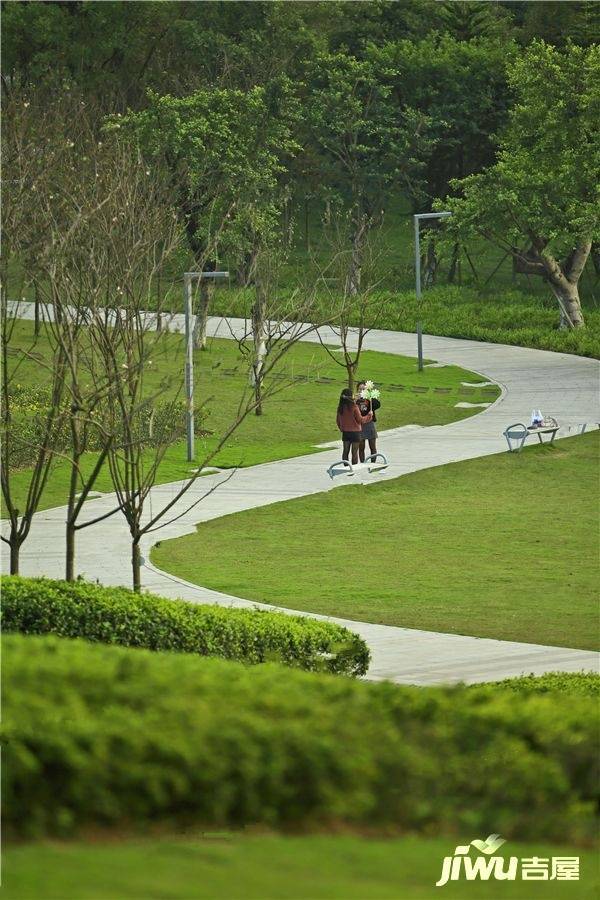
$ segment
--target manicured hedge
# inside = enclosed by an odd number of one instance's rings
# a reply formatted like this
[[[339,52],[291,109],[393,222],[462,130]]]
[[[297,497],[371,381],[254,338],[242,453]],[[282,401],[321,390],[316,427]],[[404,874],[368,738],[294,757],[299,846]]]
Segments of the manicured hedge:
[[[559,313],[557,304],[549,291],[543,295],[527,294],[519,290],[497,290],[490,286],[484,293],[470,286],[437,285],[427,290],[426,301],[426,328],[428,334],[514,345],[600,358],[600,312],[589,291],[582,291],[582,299],[590,301],[584,309],[586,327],[579,329],[558,329]],[[421,304],[412,288],[401,292],[380,291],[372,294],[366,316],[366,323],[369,327],[411,332],[416,332],[417,322],[424,316]],[[215,298],[214,314],[250,316],[254,293],[249,289],[237,292],[235,298],[225,291]],[[332,315],[340,299],[329,291],[315,300],[319,304],[318,317],[325,318]],[[350,309],[351,324],[358,325],[358,311],[354,317]]]
[[[135,593],[124,588],[107,588],[89,583],[31,579],[12,576],[2,579],[2,625],[4,631],[28,634],[54,634],[64,637],[79,637],[103,643],[215,656],[252,664],[273,661],[313,671],[321,671],[358,676],[365,674],[369,663],[369,649],[359,636],[336,624],[309,618],[253,609],[236,609],[201,605]]]
[[[427,833],[455,833],[464,839],[494,831],[508,837],[578,841],[593,833],[598,770],[597,740],[598,704],[591,698],[460,687],[420,689],[362,682],[270,665],[252,668],[231,662],[43,637],[9,635],[4,638],[4,820],[6,832],[20,835],[67,834],[85,825],[119,826],[154,822],[194,824],[203,827],[229,827],[258,823],[285,828],[348,824]]]
[[[506,688],[521,692],[534,693],[542,693],[559,692],[563,694],[576,694],[582,696],[600,698],[600,674],[592,672],[566,673],[561,672],[554,672],[541,675],[531,674],[490,684],[493,689]]]

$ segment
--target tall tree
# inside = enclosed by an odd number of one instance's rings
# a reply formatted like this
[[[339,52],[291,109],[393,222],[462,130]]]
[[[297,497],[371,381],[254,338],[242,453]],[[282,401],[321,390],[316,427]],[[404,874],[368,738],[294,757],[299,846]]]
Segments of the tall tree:
[[[443,31],[459,41],[469,41],[474,38],[498,36],[509,37],[513,29],[509,13],[496,3],[459,0],[446,0],[438,5],[439,16]]]
[[[496,146],[494,137],[506,123],[511,97],[507,81],[506,64],[515,55],[516,45],[489,39],[461,41],[447,35],[435,35],[418,42],[404,40],[386,43],[374,51],[399,113],[404,109],[411,106],[430,119],[428,132],[433,140],[416,191],[412,198],[414,211],[430,211],[433,199],[447,194],[451,178],[461,178],[480,171],[494,161]]]
[[[51,76],[73,82],[79,90],[95,94],[98,103],[104,98],[109,103],[118,98],[127,103],[139,103],[143,98],[146,87],[157,82],[160,75],[179,63],[178,55],[173,52],[173,40],[179,16],[184,14],[184,3],[166,4],[158,2],[85,2],[70,0],[70,2],[27,2],[3,4],[2,52],[2,72],[7,79],[38,83]]]
[[[135,131],[149,156],[164,155],[170,169],[176,204],[198,270],[215,268],[215,246],[226,243],[230,231],[237,229],[237,245],[242,253],[252,252],[251,241],[256,229],[248,224],[261,218],[266,225],[272,217],[274,197],[280,176],[284,170],[284,156],[294,152],[295,144],[292,138],[288,112],[290,104],[289,87],[285,79],[276,86],[253,88],[247,91],[236,89],[202,89],[181,98],[150,93],[148,106],[145,110],[112,119],[112,128],[127,127]],[[208,292],[203,292],[199,315],[200,329],[197,343],[201,347],[205,346],[205,324],[208,311]],[[253,208],[261,213],[249,216],[247,211]]]
[[[9,289],[21,298],[24,284],[35,277],[35,271],[21,266],[23,258],[29,254],[33,260],[44,256],[51,248],[51,239],[42,213],[43,197],[51,201],[53,214],[60,218],[61,199],[54,191],[56,173],[69,168],[69,147],[59,119],[47,103],[48,97],[14,90],[4,105],[2,139],[3,183],[2,221],[3,251],[0,263],[0,346],[2,370],[2,396],[0,422],[2,445],[0,476],[5,513],[9,521],[8,534],[1,539],[10,546],[10,571],[18,574],[20,550],[30,532],[32,522],[43,494],[60,437],[62,404],[66,371],[66,358],[61,348],[54,348],[51,362],[46,371],[47,391],[43,402],[35,404],[35,412],[22,409],[19,373],[24,362],[36,360],[43,372],[39,350],[40,331],[35,332],[31,344],[26,348],[13,340],[18,317],[20,299],[11,299]],[[28,469],[28,485],[24,504],[18,504],[15,477],[24,466]],[[71,218],[77,218],[77,211],[71,210]]]
[[[581,46],[589,46],[600,41],[600,5],[596,2],[573,0],[569,2],[556,2],[556,0],[540,0],[540,2],[522,4],[521,26],[518,36],[522,43],[527,44],[536,38],[540,38],[558,47],[564,46],[570,41]]]
[[[375,55],[360,60],[343,52],[319,53],[311,70],[306,99],[308,138],[318,150],[322,166],[322,182],[328,192],[335,191],[338,199],[349,212],[352,220],[351,239],[352,250],[347,275],[347,293],[356,294],[360,289],[362,258],[370,230],[385,208],[387,196],[393,187],[409,188],[420,167],[420,159],[427,144],[427,118],[408,106],[399,111],[392,101],[390,88],[385,84],[379,58]]]
[[[76,533],[94,522],[82,521],[85,502],[112,449],[124,444],[123,428],[116,427],[111,410],[119,393],[119,380],[133,377],[131,369],[106,365],[105,343],[119,355],[122,310],[136,298],[148,308],[154,274],[170,257],[181,240],[164,173],[158,165],[148,169],[141,158],[137,146],[115,134],[98,143],[89,132],[73,135],[73,162],[55,183],[54,194],[62,196],[67,210],[78,209],[78,215],[68,229],[45,197],[38,198],[50,247],[40,261],[38,275],[39,291],[45,302],[44,334],[52,348],[66,359],[64,383],[65,405],[64,418],[68,423],[69,439],[62,453],[70,464],[66,522],[66,580],[74,579]],[[143,409],[135,410],[136,436],[142,448],[149,442],[148,425],[166,386],[161,386],[158,396],[145,395]],[[144,340],[143,331],[138,339],[146,351],[140,364],[149,364],[151,355],[156,360],[164,346],[157,337]],[[89,468],[85,463],[88,452],[96,451],[95,463]],[[169,436],[177,426],[177,415],[171,414]],[[183,432],[183,416],[180,411],[179,431]],[[157,316],[161,311],[162,297],[158,298]]]
[[[447,227],[454,236],[482,235],[512,255],[519,271],[544,278],[558,301],[562,326],[577,328],[585,324],[577,285],[594,241],[599,239],[599,192],[600,150],[597,133],[600,110],[600,47],[582,48],[569,44],[562,52],[537,40],[509,66],[509,83],[517,98],[502,138],[496,162],[484,172],[453,183],[459,196],[445,198],[443,205],[454,213]]]

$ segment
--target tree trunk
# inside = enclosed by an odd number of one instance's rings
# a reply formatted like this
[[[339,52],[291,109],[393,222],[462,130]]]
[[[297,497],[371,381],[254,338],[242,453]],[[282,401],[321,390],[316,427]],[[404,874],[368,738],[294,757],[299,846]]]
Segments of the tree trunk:
[[[356,296],[359,292],[361,287],[362,269],[364,250],[368,229],[368,217],[360,212],[353,221],[352,247],[346,280],[345,291],[346,296]]]
[[[139,539],[132,539],[132,558],[131,560],[132,564],[133,590],[139,594],[141,591],[141,554],[139,544]]]
[[[597,242],[592,244],[592,247],[590,253],[596,276],[600,278],[600,243]]]
[[[305,242],[305,246],[306,252],[310,250],[309,222],[309,201],[306,197],[304,207],[304,218]]]
[[[282,226],[284,247],[289,248],[291,240],[291,228],[290,205],[290,200],[289,197],[285,199],[283,207],[283,219]]]
[[[10,575],[19,575],[20,544],[17,538],[13,538],[11,535],[10,542]]]
[[[578,290],[578,283],[590,253],[592,245],[591,241],[583,241],[575,247],[561,265],[553,256],[544,253],[541,258],[546,278],[559,305],[560,311],[560,328],[579,328],[585,325]]]
[[[533,234],[529,235],[531,242],[531,249],[527,250],[511,249],[516,261],[517,271],[531,275],[540,275],[546,280],[559,304],[561,328],[578,328],[585,326],[578,290],[578,283],[592,248],[591,240],[583,240],[572,249],[565,261],[561,263],[553,256],[545,252],[548,241]]]
[[[34,334],[36,338],[39,337],[40,331],[40,303],[38,287],[36,282],[34,286]]]
[[[75,528],[74,513],[76,502],[76,496],[78,484],[79,466],[83,451],[80,440],[80,425],[76,411],[72,407],[70,418],[71,446],[71,468],[69,482],[69,490],[67,507],[66,530],[66,543],[65,576],[67,581],[74,581],[75,553]],[[73,398],[77,398],[77,384],[73,383]],[[80,405],[77,400],[76,405]]]
[[[262,397],[263,373],[267,352],[266,314],[267,300],[264,286],[259,276],[257,276],[255,301],[252,310],[252,324],[254,348],[254,358],[252,375],[255,397],[255,414],[258,416],[262,415]]]
[[[576,328],[583,327],[585,323],[582,311],[577,284],[573,284],[566,279],[562,279],[558,282],[551,278],[548,279],[552,291],[558,302],[560,311],[560,328]]]
[[[255,414],[260,417],[263,413],[262,400],[262,380],[263,379],[259,378],[255,380],[254,388],[255,404]]]
[[[244,252],[241,258],[237,270],[237,275],[236,279],[238,284],[242,287],[246,287],[251,284],[255,274],[256,260],[256,253]]]
[[[452,257],[450,267],[448,274],[448,283],[453,284],[458,271],[459,271],[460,259],[460,246],[458,242],[455,242],[452,253]]]
[[[348,388],[353,391],[355,382],[355,374],[357,363],[356,361],[347,361],[346,364],[348,383]]]
[[[71,582],[75,580],[75,539],[76,533],[74,524],[67,520],[66,531],[66,560],[65,577],[66,581]]]
[[[430,236],[427,245],[423,283],[426,288],[434,285],[435,283],[438,264],[434,237]]]
[[[199,301],[193,333],[193,343],[195,349],[207,350],[206,336],[211,290],[209,285],[205,280],[200,280]]]

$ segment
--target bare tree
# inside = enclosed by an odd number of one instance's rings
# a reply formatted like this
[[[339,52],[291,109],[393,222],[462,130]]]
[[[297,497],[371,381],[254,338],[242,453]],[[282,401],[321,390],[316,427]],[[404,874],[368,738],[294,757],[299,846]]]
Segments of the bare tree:
[[[377,258],[371,233],[362,239],[361,250],[361,278],[349,281],[347,271],[355,271],[354,265],[347,258],[355,251],[346,249],[346,223],[338,217],[333,222],[327,233],[332,253],[330,263],[320,270],[320,288],[328,297],[328,306],[336,311],[331,321],[331,328],[340,345],[339,349],[333,348],[319,335],[322,344],[332,360],[345,370],[349,389],[353,389],[365,338],[371,329],[377,327],[387,304],[385,297],[377,293],[377,283],[374,278]],[[342,293],[336,287],[343,283]]]
[[[157,509],[151,503],[151,493],[157,479],[159,467],[170,444],[179,436],[172,426],[177,417],[177,394],[171,401],[171,414],[165,416],[159,432],[149,448],[140,437],[140,422],[149,403],[144,394],[144,373],[147,369],[150,347],[143,324],[143,317],[129,306],[126,314],[111,342],[106,344],[106,365],[116,367],[121,357],[125,358],[127,377],[116,380],[116,389],[112,408],[115,419],[113,430],[122,427],[122,439],[110,447],[108,455],[110,470],[119,508],[127,521],[131,537],[132,587],[138,592],[141,588],[141,569],[140,542],[145,534],[158,530],[169,522],[180,517],[200,502],[206,495],[194,501],[181,513],[175,509],[208,465],[246,418],[256,407],[255,392],[248,388],[241,393],[237,408],[228,427],[218,436],[214,445],[200,461],[195,471],[168,502]],[[297,330],[271,354],[264,368],[264,378],[269,374],[281,358],[303,334]],[[267,388],[263,387],[261,402],[282,388],[282,384],[275,378]],[[179,407],[180,421],[183,422],[183,408]]]
[[[19,396],[15,388],[18,382],[20,368],[25,361],[35,359],[38,355],[33,346],[18,348],[14,346],[13,335],[19,311],[18,304],[10,304],[3,284],[0,306],[0,341],[2,356],[2,404],[1,423],[2,449],[0,472],[3,502],[9,522],[9,534],[1,539],[10,546],[10,574],[18,574],[20,551],[30,531],[34,515],[39,506],[49,475],[60,432],[60,413],[66,364],[65,356],[59,351],[54,354],[49,368],[51,373],[49,389],[43,405],[34,413],[30,409],[26,412],[19,408]],[[14,477],[24,469],[28,471],[28,485],[23,502],[18,499],[19,490]]]
[[[54,252],[40,285],[49,284],[48,299],[51,309],[46,330],[52,345],[60,347],[68,364],[65,388],[69,400],[68,413],[70,440],[68,455],[70,470],[66,523],[66,579],[75,578],[75,534],[96,520],[80,521],[83,507],[105,463],[109,463],[113,450],[130,437],[123,430],[123,421],[114,415],[113,407],[121,393],[120,382],[143,377],[143,367],[150,364],[149,354],[160,355],[160,337],[142,338],[163,312],[161,297],[153,317],[141,312],[149,307],[154,277],[179,244],[180,232],[168,192],[168,183],[157,161],[148,169],[134,143],[112,134],[107,138],[83,140],[78,153],[85,161],[63,185],[64,194],[79,212],[75,227],[66,230],[51,222]],[[144,395],[135,411],[137,444],[140,453],[151,436],[154,405],[164,389],[162,385],[154,396]],[[121,332],[132,323],[131,310],[135,315],[135,322],[144,352],[127,369]],[[92,450],[97,453],[92,467],[82,465]]]
[[[277,360],[281,359],[283,349],[289,350],[297,340],[316,330],[315,320],[318,316],[315,289],[308,286],[285,293],[281,291],[280,280],[282,268],[285,262],[285,254],[280,247],[263,246],[254,253],[252,276],[254,284],[254,298],[244,334],[238,337],[238,344],[249,365],[249,380],[254,393],[254,410],[257,417],[263,414],[263,395],[266,377],[272,372],[271,357],[275,354]]]
[[[193,501],[185,510],[179,511],[178,507],[205,469],[260,401],[261,405],[286,386],[287,380],[275,377],[275,370],[286,353],[315,326],[277,320],[264,320],[264,338],[269,350],[261,359],[261,385],[258,402],[256,388],[248,381],[229,424],[214,440],[213,446],[198,463],[197,468],[168,502],[158,507],[152,501],[152,491],[167,449],[180,435],[176,422],[183,424],[183,407],[179,402],[179,383],[164,384],[164,392],[167,396],[165,414],[155,425],[153,440],[149,443],[145,438],[143,424],[152,406],[153,399],[144,387],[151,360],[161,351],[172,352],[164,342],[164,334],[151,333],[154,324],[144,312],[143,297],[131,294],[117,324],[99,343],[105,370],[114,372],[110,431],[121,435],[109,448],[107,457],[118,507],[127,521],[131,538],[132,581],[135,591],[141,590],[140,543],[145,534],[156,531],[197,505],[206,495]],[[248,350],[248,370],[252,370],[254,362],[252,333],[248,331],[238,337],[241,347]],[[200,409],[200,422],[205,412]]]
[[[17,345],[15,335],[20,299],[11,301],[8,291],[15,291],[18,299],[22,296],[24,285],[33,275],[22,263],[33,253],[37,258],[47,251],[50,241],[36,197],[51,196],[52,175],[64,164],[64,142],[56,142],[55,120],[43,96],[14,89],[4,104],[2,138],[3,176],[3,202],[2,207],[3,249],[1,265],[0,308],[0,345],[2,353],[2,405],[1,420],[3,449],[0,471],[3,501],[9,524],[9,533],[1,539],[10,546],[10,571],[18,574],[20,550],[30,531],[33,517],[39,506],[49,475],[60,432],[60,411],[63,394],[66,360],[61,348],[55,348],[48,367],[49,381],[46,394],[34,413],[20,409],[17,388],[23,364],[33,359],[40,366],[45,359],[38,349],[39,329],[35,329],[32,341],[28,346]],[[20,501],[15,475],[24,469],[28,471],[28,484],[24,501]]]

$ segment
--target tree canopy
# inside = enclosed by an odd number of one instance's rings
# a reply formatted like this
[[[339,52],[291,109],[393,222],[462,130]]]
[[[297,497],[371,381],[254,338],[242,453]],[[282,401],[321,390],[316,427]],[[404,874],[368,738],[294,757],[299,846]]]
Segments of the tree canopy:
[[[557,293],[564,324],[582,324],[578,298],[565,282],[557,289],[555,277],[577,280],[586,245],[594,240],[597,90],[594,86],[600,30],[599,3],[463,2],[459,0],[403,0],[263,2],[207,0],[203,2],[38,2],[3,3],[2,82],[4,92],[70,90],[92,101],[98,113],[98,134],[106,122],[136,131],[143,154],[167,157],[180,218],[196,261],[203,260],[217,229],[222,253],[234,252],[244,284],[256,247],[288,238],[302,206],[308,235],[310,201],[328,223],[331,211],[342,212],[352,258],[346,283],[354,292],[359,286],[364,244],[373,225],[382,222],[382,212],[394,204],[412,212],[430,212],[435,198],[447,197],[455,213],[452,229],[489,238],[514,256],[519,270],[543,275]]]
[[[577,284],[593,243],[599,239],[600,149],[597,134],[600,117],[600,47],[582,48],[572,44],[561,50],[537,40],[522,54],[515,58],[508,71],[509,84],[515,95],[507,126],[502,135],[496,162],[484,171],[453,183],[460,196],[447,197],[442,204],[454,213],[449,228],[457,234],[479,233],[510,252],[524,272],[545,277],[558,300],[565,324],[577,327],[583,323]]]

